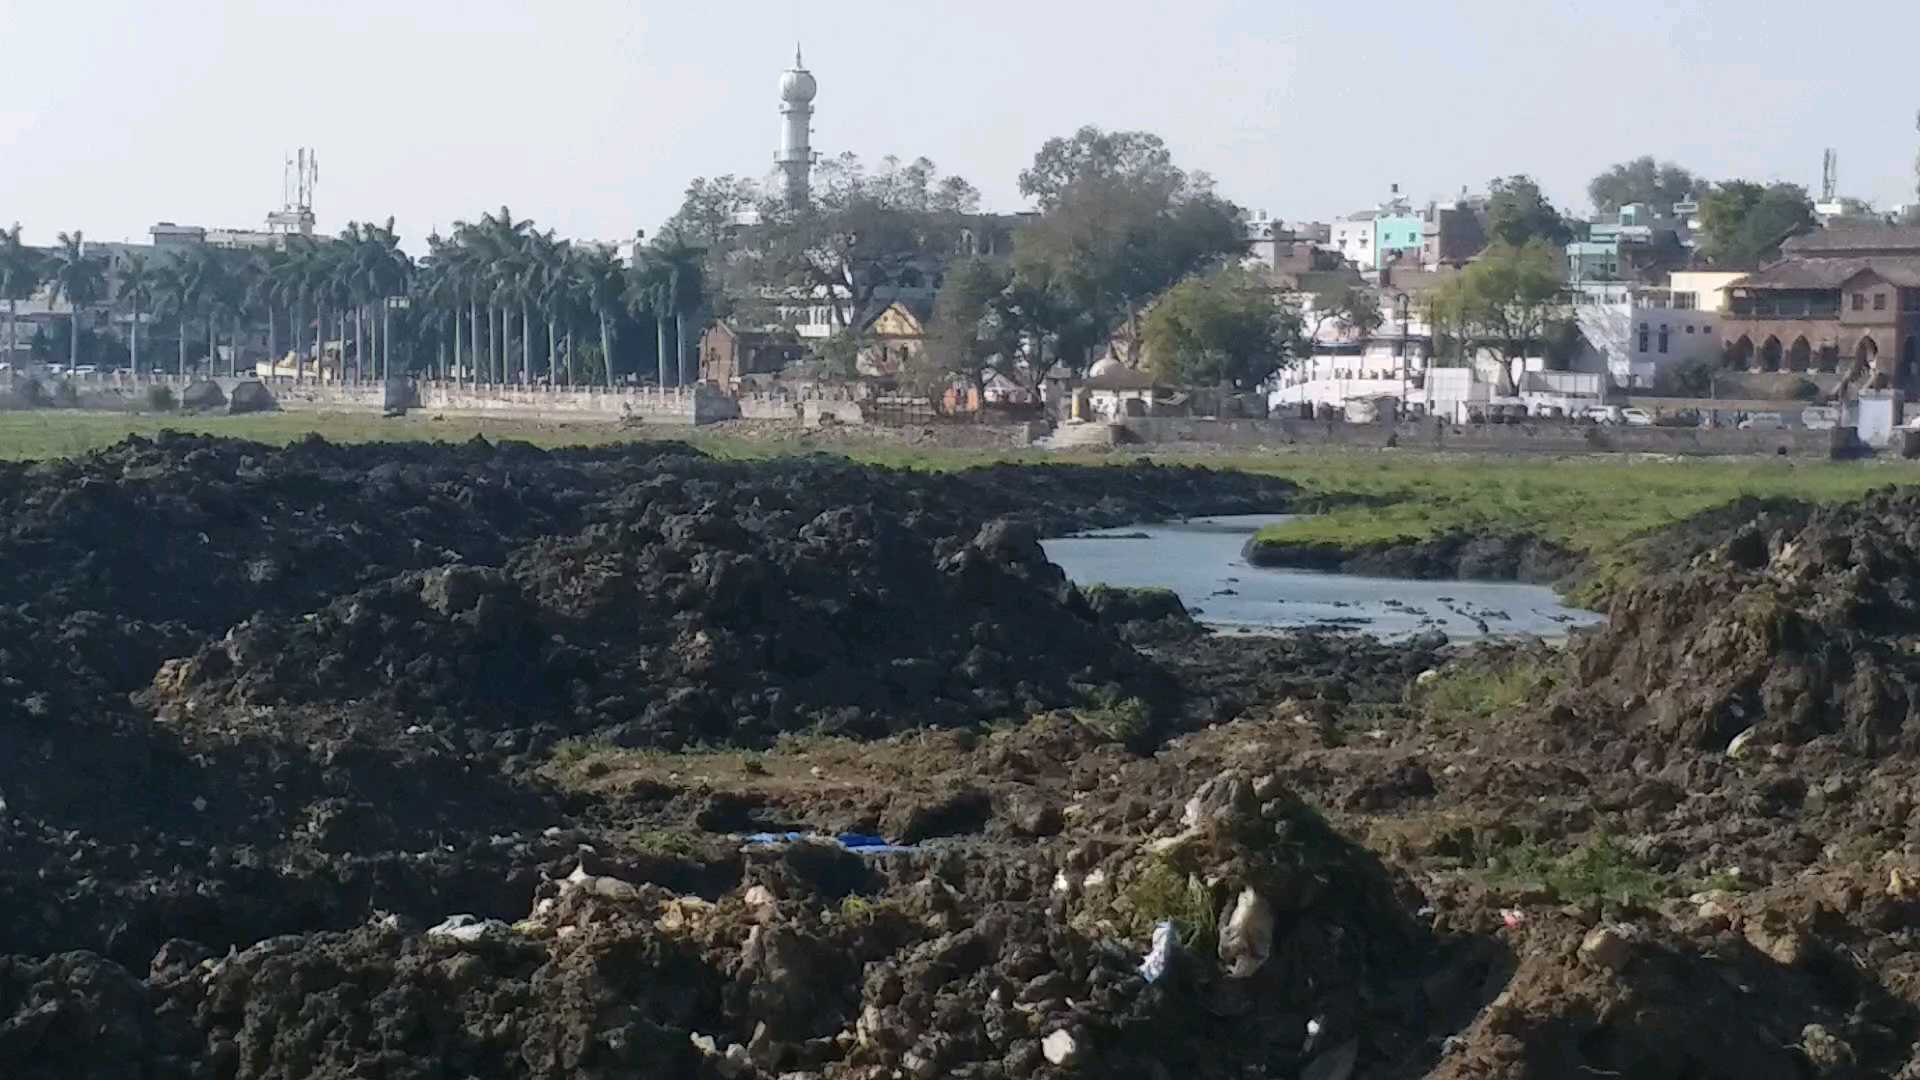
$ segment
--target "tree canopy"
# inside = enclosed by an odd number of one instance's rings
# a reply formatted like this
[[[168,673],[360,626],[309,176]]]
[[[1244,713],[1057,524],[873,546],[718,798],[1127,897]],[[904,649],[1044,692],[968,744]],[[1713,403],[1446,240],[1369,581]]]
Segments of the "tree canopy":
[[[1700,200],[1704,251],[1718,264],[1726,266],[1754,266],[1778,257],[1781,242],[1813,226],[1813,206],[1804,187],[1780,182],[1765,186],[1748,181],[1734,180],[1718,184]]]
[[[1532,178],[1522,173],[1490,181],[1490,197],[1487,214],[1489,238],[1517,248],[1537,239],[1555,245],[1564,245],[1572,238],[1573,230],[1557,208],[1549,201]]]
[[[1153,371],[1160,379],[1181,384],[1226,384],[1242,390],[1255,387],[1292,359],[1300,340],[1301,320],[1298,310],[1270,283],[1235,265],[1181,281],[1166,292],[1146,316],[1145,337]]]
[[[1087,127],[1070,140],[1051,139],[1036,156],[1034,168],[1023,174],[1022,186],[1041,193],[1044,212],[1016,233],[1015,260],[1020,278],[1028,283],[1044,281],[1058,304],[1071,306],[1108,336],[1124,327],[1129,363],[1138,363],[1139,311],[1144,303],[1189,275],[1238,258],[1246,251],[1243,212],[1214,193],[1205,175],[1189,175],[1174,167],[1157,137],[1142,133],[1106,134]],[[1047,178],[1039,188],[1035,176]]]
[[[1672,162],[1657,162],[1649,155],[1613,166],[1592,179],[1587,190],[1595,209],[1600,213],[1615,213],[1624,206],[1636,203],[1649,204],[1663,213],[1669,212],[1672,205],[1690,198],[1704,185],[1688,170]]]
[[[1551,325],[1567,316],[1560,258],[1553,246],[1537,238],[1520,247],[1498,240],[1458,275],[1442,283],[1428,298],[1430,314],[1435,326],[1443,326],[1466,342],[1484,344],[1501,357],[1510,390],[1516,390],[1529,352],[1544,348]]]
[[[1382,325],[1383,319],[1379,293],[1364,286],[1343,282],[1318,291],[1312,295],[1311,310],[1314,321],[1310,337],[1316,341],[1327,323],[1335,322],[1348,328],[1364,339]]]
[[[1018,176],[1019,190],[1045,211],[1054,208],[1076,184],[1095,179],[1123,179],[1135,184],[1176,188],[1186,183],[1186,176],[1172,164],[1171,155],[1160,136],[1142,131],[1106,131],[1094,126],[1081,127],[1072,137],[1055,137],[1047,140],[1036,154],[1032,165]]]
[[[906,164],[891,156],[871,173],[856,155],[844,154],[817,167],[811,201],[797,208],[771,198],[761,200],[761,223],[749,241],[735,250],[730,262],[734,292],[746,296],[793,289],[827,304],[835,330],[845,330],[882,287],[920,287],[955,250],[968,218],[978,212],[979,191],[961,177],[943,177],[925,157]]]

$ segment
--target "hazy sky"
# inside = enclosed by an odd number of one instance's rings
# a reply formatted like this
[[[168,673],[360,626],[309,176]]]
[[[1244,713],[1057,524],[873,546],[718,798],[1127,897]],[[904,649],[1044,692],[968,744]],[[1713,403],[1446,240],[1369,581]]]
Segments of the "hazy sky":
[[[1564,208],[1585,209],[1584,182],[1608,163],[1649,152],[1711,176],[1791,180],[1817,189],[1822,148],[1838,149],[1843,191],[1887,205],[1913,198],[1920,2],[1863,0],[1833,18],[1799,0],[1615,0],[1602,7],[1523,0],[1178,0],[896,0],[829,3],[361,0],[244,3],[0,0],[0,222],[21,221],[35,243],[77,226],[98,239],[142,239],[153,221],[256,227],[280,198],[283,153],[303,144],[319,148],[321,227],[393,215],[414,250],[425,232],[503,204],[568,236],[615,239],[658,226],[693,175],[767,173],[779,139],[776,84],[798,38],[820,83],[813,145],[820,151],[927,157],[976,183],[990,209],[1020,208],[1014,177],[1044,139],[1088,123],[1161,132],[1184,167],[1212,172],[1227,197],[1284,218],[1327,217],[1373,204],[1397,181],[1416,199],[1449,195],[1503,173],[1532,172]]]

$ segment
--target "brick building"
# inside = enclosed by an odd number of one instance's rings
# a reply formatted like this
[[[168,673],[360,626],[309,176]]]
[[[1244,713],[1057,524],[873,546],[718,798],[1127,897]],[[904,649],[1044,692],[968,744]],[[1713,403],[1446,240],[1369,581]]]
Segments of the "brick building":
[[[1721,320],[1725,367],[1741,371],[1840,374],[1846,387],[1920,390],[1920,229],[1876,225],[1835,227],[1787,242],[1780,260],[1728,286],[1728,307]]]

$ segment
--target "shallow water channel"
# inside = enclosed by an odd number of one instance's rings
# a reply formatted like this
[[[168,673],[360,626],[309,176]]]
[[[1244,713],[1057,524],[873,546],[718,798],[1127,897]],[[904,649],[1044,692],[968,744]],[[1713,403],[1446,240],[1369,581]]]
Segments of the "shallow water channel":
[[[1250,632],[1300,628],[1349,629],[1388,638],[1438,630],[1459,641],[1502,636],[1561,637],[1573,627],[1602,621],[1602,615],[1563,605],[1553,591],[1545,586],[1500,582],[1427,581],[1254,567],[1241,556],[1244,545],[1260,527],[1291,519],[1283,514],[1214,517],[1096,531],[1043,542],[1046,552],[1077,584],[1167,588],[1176,592],[1200,621],[1229,631]]]

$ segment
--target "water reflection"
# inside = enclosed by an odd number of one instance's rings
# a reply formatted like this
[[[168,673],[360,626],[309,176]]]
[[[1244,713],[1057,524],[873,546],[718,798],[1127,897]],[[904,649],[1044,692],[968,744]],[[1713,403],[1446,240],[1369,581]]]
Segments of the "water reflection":
[[[1439,629],[1455,641],[1504,636],[1560,637],[1573,627],[1602,621],[1598,614],[1564,606],[1549,587],[1514,583],[1411,580],[1253,567],[1241,556],[1245,543],[1260,527],[1290,519],[1284,515],[1250,515],[1194,519],[1186,522],[1125,527],[1043,542],[1047,553],[1076,583],[1173,589],[1201,621],[1228,631],[1255,632],[1277,629],[1345,628],[1391,638]]]

